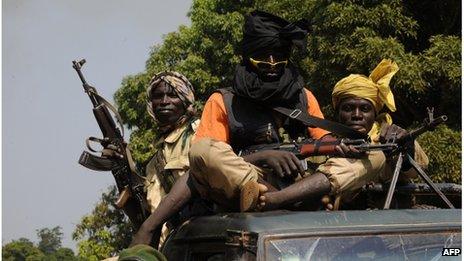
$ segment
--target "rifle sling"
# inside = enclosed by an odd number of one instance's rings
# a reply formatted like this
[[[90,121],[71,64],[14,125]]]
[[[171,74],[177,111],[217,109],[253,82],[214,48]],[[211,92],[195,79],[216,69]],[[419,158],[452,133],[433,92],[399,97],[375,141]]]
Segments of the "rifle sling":
[[[165,170],[166,162],[162,149],[161,148],[155,153],[154,157],[155,163],[154,165],[156,169],[156,174],[159,180],[161,185],[166,193],[168,194],[175,182],[175,180],[171,171],[171,170]]]
[[[302,113],[302,111],[298,109],[294,109],[294,110],[282,107],[275,107],[272,109],[292,119],[298,120],[304,124],[309,127],[318,127],[344,137],[355,139],[367,139],[367,135],[361,133],[342,124],[328,120],[316,117]]]
[[[314,155],[318,155],[319,149],[321,145],[321,141],[322,140],[318,139],[316,141],[315,139],[314,146]]]
[[[121,136],[124,137],[124,131],[123,122],[121,117],[116,108],[102,96],[98,94],[94,88],[89,88],[85,90],[93,95],[110,110],[114,114],[119,125],[119,127],[121,131]],[[145,178],[139,175],[136,170],[135,166],[135,162],[134,162],[130,151],[128,147],[129,146],[125,146],[125,152],[130,170],[132,174],[134,174],[143,179],[145,179]],[[95,152],[97,151],[92,150],[87,140],[86,142],[89,149]],[[89,139],[93,138],[94,137],[90,137]]]

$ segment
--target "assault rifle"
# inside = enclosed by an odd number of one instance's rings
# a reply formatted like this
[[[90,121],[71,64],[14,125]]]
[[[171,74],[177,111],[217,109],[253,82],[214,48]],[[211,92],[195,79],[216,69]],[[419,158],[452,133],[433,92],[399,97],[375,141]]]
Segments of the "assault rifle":
[[[292,152],[301,160],[310,156],[325,155],[337,156],[336,146],[342,144],[351,145],[360,151],[383,150],[389,155],[397,155],[397,161],[383,209],[389,209],[393,195],[405,157],[411,166],[416,170],[419,175],[426,183],[441,199],[449,208],[455,208],[449,200],[433,182],[408,153],[409,148],[404,145],[414,140],[420,135],[428,131],[435,129],[438,125],[448,120],[445,114],[434,119],[434,112],[433,108],[427,108],[429,117],[425,119],[422,127],[410,132],[404,137],[398,140],[394,137],[383,144],[371,144],[363,139],[330,139],[316,140],[308,139],[301,142],[279,143],[256,145],[245,148],[238,153],[239,156],[245,156],[263,150],[282,150]],[[306,165],[304,160],[303,167]]]
[[[398,144],[394,143],[376,144],[372,144],[363,139],[352,139],[344,138],[340,139],[330,138],[325,138],[321,140],[305,139],[300,142],[296,141],[288,143],[278,143],[255,145],[245,148],[239,152],[239,156],[244,156],[263,150],[281,150],[291,152],[298,158],[301,160],[311,156],[327,155],[332,156],[339,155],[335,147],[341,144],[350,145],[362,152],[378,150],[389,151],[393,151],[398,148]]]
[[[124,132],[121,119],[116,109],[101,96],[97,93],[96,89],[87,83],[81,71],[82,67],[86,61],[83,59],[79,61],[72,61],[73,66],[82,82],[83,88],[88,95],[93,105],[93,113],[103,135],[102,139],[90,137],[86,140],[87,148],[93,152],[98,152],[90,146],[90,141],[100,143],[103,148],[116,152],[114,157],[106,156],[97,156],[85,151],[81,155],[79,159],[80,164],[90,169],[98,171],[111,171],[115,179],[118,190],[120,194],[115,204],[118,208],[122,209],[129,218],[136,232],[149,215],[148,205],[146,199],[146,194],[144,191],[143,178],[138,175],[130,152],[123,138]],[[116,116],[119,125],[118,129],[110,111]]]
[[[339,152],[335,148],[342,143],[347,145],[351,145],[358,150],[363,152],[377,150],[392,151],[398,148],[397,143],[376,144],[372,144],[363,139],[350,139],[346,138],[338,139],[330,137],[327,137],[321,140],[307,139],[299,141],[295,141],[288,143],[277,143],[254,145],[239,151],[238,156],[244,156],[264,150],[278,150],[291,152],[299,159],[304,170],[308,170],[308,164],[306,160],[307,157],[324,155],[333,156],[339,155]],[[271,175],[267,178],[281,188],[286,187],[294,182],[293,178],[285,177],[277,178]],[[261,167],[267,168],[269,166],[265,165]]]

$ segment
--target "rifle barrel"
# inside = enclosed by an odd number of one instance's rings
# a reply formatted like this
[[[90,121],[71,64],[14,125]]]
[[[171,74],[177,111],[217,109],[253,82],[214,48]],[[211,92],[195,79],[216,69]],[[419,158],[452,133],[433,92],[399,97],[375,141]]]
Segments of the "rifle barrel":
[[[81,70],[82,66],[86,61],[87,60],[83,59],[79,61],[72,61],[73,65],[73,67],[76,71],[82,83],[82,85],[85,91],[88,95],[91,101],[94,108],[95,108],[100,104],[97,97],[94,96],[93,93],[97,93],[95,88],[91,86],[87,83],[83,74]]]
[[[422,134],[428,131],[433,129],[440,124],[444,122],[448,119],[446,115],[442,115],[434,119],[430,122],[428,122],[423,126],[417,129],[410,132],[409,133],[409,134],[400,140],[399,139],[399,143],[402,143],[408,140],[413,140]]]
[[[388,143],[384,144],[366,144],[354,145],[355,148],[362,151],[381,150],[393,150],[398,148],[398,145],[394,143]]]
[[[85,62],[85,59],[82,60],[78,62],[74,60],[73,62],[72,60],[73,66],[73,67],[76,71],[77,72],[79,77],[81,81],[84,86],[84,88],[88,85],[81,71],[82,66]]]

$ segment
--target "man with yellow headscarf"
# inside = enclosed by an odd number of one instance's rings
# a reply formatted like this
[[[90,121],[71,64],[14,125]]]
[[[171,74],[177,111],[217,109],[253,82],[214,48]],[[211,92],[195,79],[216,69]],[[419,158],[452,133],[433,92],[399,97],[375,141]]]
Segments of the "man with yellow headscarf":
[[[340,80],[335,86],[332,96],[334,108],[340,122],[358,131],[368,135],[373,143],[383,143],[392,138],[400,139],[408,134],[406,130],[392,123],[390,115],[381,111],[385,107],[392,112],[396,111],[394,97],[389,86],[390,80],[398,70],[397,64],[389,60],[384,60],[373,70],[369,77],[357,74],[353,74]],[[381,151],[371,151],[355,158],[339,157],[332,157],[318,167],[314,174],[305,177],[286,188],[279,191],[272,191],[264,193],[261,199],[264,203],[264,210],[274,209],[300,201],[316,200],[326,193],[348,202],[365,185],[372,182],[382,182],[391,179],[393,168],[395,161],[392,157],[388,157]],[[409,153],[422,168],[426,167],[428,163],[427,157],[417,142],[411,141],[407,145]],[[407,179],[418,175],[407,162],[402,165],[402,173],[401,178]],[[355,148],[350,150],[356,152]]]
[[[396,108],[393,94],[389,86],[390,80],[399,69],[396,63],[385,58],[376,67],[368,77],[357,74],[352,74],[342,79],[336,84],[332,93],[332,100],[333,106],[338,114],[339,121],[359,131],[367,133],[373,143],[383,143],[393,138],[400,139],[408,134],[406,130],[392,123],[392,119],[386,111],[395,112]],[[390,157],[386,157],[382,151],[372,151],[364,158],[354,161],[344,158],[332,158],[318,168],[318,171],[325,174],[331,182],[331,194],[343,196],[347,199],[357,190],[369,182],[380,182],[390,180],[392,173],[392,164],[396,160]],[[409,153],[424,169],[428,164],[428,158],[417,142],[411,141],[405,145],[409,147]],[[402,168],[402,177],[406,179],[417,176],[416,172],[410,167],[409,162],[404,162]]]

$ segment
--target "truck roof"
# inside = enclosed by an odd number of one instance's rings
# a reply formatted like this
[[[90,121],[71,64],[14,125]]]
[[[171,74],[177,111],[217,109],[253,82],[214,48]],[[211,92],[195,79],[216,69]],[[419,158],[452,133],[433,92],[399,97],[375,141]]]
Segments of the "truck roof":
[[[460,229],[461,225],[461,209],[433,209],[431,210],[405,209],[403,210],[361,210],[339,211],[314,211],[308,212],[276,211],[253,213],[227,213],[193,218],[183,224],[175,234],[173,240],[183,240],[206,238],[224,238],[226,235],[226,230],[246,231],[261,234],[293,232],[330,231],[351,230],[355,229],[368,230],[385,230],[406,228],[410,229],[424,227],[432,227],[446,229]]]

